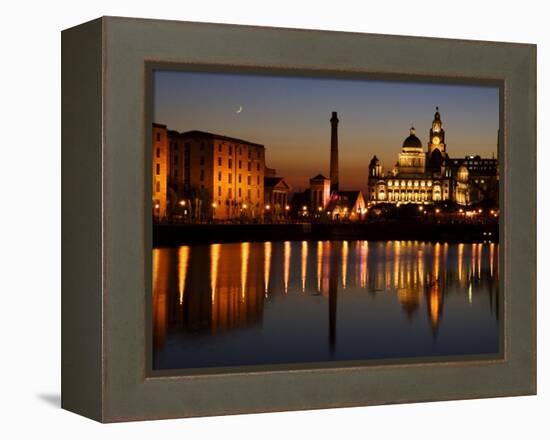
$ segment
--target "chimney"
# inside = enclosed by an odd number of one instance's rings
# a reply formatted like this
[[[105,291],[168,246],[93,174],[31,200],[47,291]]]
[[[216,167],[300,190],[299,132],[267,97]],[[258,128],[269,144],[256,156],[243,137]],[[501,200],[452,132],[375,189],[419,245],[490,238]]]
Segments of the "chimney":
[[[331,193],[335,192],[339,190],[339,180],[338,147],[338,123],[337,112],[332,112],[332,116],[330,120],[331,124],[331,144],[330,167],[330,171]]]

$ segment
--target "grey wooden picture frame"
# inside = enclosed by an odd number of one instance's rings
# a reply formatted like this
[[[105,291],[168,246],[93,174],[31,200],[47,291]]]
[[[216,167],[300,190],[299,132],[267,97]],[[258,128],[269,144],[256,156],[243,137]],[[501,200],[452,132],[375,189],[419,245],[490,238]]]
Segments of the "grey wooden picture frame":
[[[62,31],[62,408],[104,422],[230,414],[536,394],[536,49],[534,45],[348,33],[109,17],[102,18]],[[489,83],[500,86],[500,189],[501,211],[500,244],[502,312],[502,348],[500,356],[405,360],[326,365],[312,364],[213,371],[171,371],[160,376],[150,369],[151,223],[150,165],[151,71],[158,66],[189,70],[271,71],[286,74],[430,81]]]

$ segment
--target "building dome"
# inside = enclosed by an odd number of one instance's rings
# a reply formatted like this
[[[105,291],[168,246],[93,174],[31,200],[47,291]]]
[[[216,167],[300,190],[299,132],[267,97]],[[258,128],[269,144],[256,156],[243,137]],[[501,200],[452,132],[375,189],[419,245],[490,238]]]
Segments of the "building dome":
[[[410,131],[410,135],[404,140],[402,148],[422,149],[422,144],[420,140],[415,134],[415,128],[411,127]]]

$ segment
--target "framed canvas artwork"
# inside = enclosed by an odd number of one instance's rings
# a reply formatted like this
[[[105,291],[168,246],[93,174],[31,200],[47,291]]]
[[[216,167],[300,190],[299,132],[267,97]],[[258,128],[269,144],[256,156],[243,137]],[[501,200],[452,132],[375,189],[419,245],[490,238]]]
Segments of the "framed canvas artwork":
[[[532,394],[536,392],[535,277],[536,160],[536,47],[529,45],[104,17],[62,32],[63,109],[63,256],[62,407],[104,422]]]

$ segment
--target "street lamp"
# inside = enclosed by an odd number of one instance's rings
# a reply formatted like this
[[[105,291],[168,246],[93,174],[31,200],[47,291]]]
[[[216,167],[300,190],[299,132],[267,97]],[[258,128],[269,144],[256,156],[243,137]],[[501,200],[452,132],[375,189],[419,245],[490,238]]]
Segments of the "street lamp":
[[[186,201],[184,200],[180,200],[179,205],[183,207],[186,206]]]
[[[155,203],[154,207],[155,211],[155,215],[157,219],[157,222],[161,223],[160,222],[160,210],[159,212],[160,205],[159,203]]]

